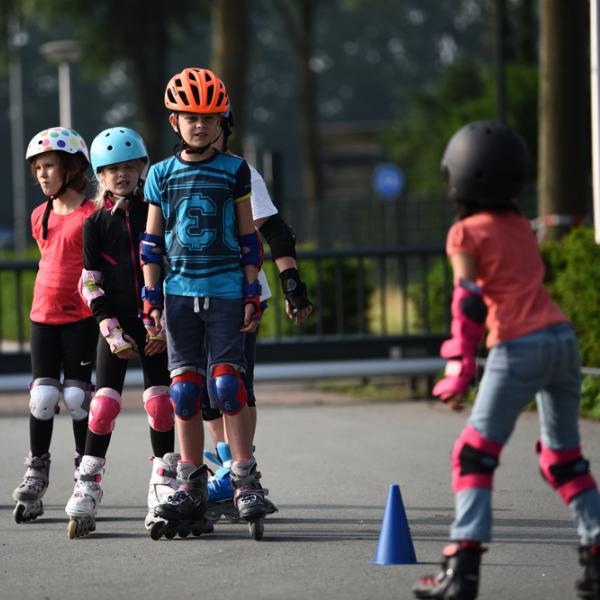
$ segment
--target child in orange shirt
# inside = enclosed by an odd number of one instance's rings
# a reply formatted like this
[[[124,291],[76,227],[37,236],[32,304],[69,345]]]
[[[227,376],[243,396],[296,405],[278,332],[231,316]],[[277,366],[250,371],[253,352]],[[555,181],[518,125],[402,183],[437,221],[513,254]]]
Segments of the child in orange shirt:
[[[541,473],[572,511],[580,539],[580,561],[584,568],[584,577],[575,584],[579,597],[600,599],[600,494],[581,451],[578,424],[580,392],[580,366],[577,340],[567,316],[553,303],[542,284],[544,270],[535,239],[527,220],[520,214],[515,202],[526,181],[528,151],[522,138],[501,123],[477,122],[462,127],[449,141],[442,162],[448,197],[457,202],[458,220],[448,233],[447,250],[453,269],[455,286],[452,303],[452,337],[441,346],[441,356],[448,359],[445,377],[434,386],[433,394],[456,409],[461,409],[464,395],[476,374],[475,353],[487,325],[489,356],[471,415],[452,452],[452,482],[456,497],[455,517],[450,534],[451,543],[443,550],[443,568],[439,575],[421,578],[412,589],[416,597],[470,600],[477,598],[482,542],[490,542],[492,519],[491,496],[494,472],[503,446],[508,441],[520,413],[536,394],[542,435],[536,446]]]
[[[47,201],[34,209],[31,216],[32,234],[39,246],[41,257],[35,283],[31,313],[31,353],[33,381],[30,387],[30,453],[25,462],[27,468],[23,480],[12,494],[16,504],[14,516],[17,523],[32,520],[43,514],[42,498],[48,486],[50,459],[49,451],[54,419],[61,394],[65,405],[73,420],[77,468],[85,446],[88,413],[91,396],[91,374],[98,329],[91,312],[78,294],[78,281],[83,265],[83,224],[86,218],[95,211],[95,204],[83,194],[87,183],[84,173],[89,164],[88,149],[83,139],[72,129],[56,127],[39,132],[30,142],[25,154],[32,171]],[[61,370],[65,376],[61,385]]]

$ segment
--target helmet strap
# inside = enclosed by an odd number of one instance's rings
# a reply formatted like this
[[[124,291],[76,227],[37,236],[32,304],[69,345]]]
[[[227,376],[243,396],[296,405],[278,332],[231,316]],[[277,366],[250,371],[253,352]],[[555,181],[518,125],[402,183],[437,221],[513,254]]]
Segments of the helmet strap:
[[[182,142],[182,151],[188,154],[202,154],[206,152],[214,143],[218,141],[223,131],[222,121],[220,127],[221,130],[218,134],[212,141],[205,145],[199,147],[193,146],[187,143],[182,136],[178,128],[176,131]],[[179,117],[179,113],[175,113],[177,114],[177,124]]]

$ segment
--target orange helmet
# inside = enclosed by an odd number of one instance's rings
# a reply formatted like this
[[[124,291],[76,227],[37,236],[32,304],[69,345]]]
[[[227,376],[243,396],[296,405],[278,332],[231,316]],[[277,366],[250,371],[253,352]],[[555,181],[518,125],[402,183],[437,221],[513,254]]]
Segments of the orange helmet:
[[[164,98],[165,106],[172,111],[177,111],[195,113],[227,113],[230,108],[230,104],[225,85],[213,72],[207,69],[190,67],[183,70],[172,77],[167,85]]]

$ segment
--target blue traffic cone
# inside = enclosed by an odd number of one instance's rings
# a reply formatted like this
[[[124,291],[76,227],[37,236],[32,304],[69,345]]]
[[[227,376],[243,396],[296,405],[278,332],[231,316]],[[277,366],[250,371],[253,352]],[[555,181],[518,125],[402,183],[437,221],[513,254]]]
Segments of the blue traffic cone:
[[[389,492],[375,558],[371,563],[382,565],[405,564],[417,564],[416,556],[398,484],[391,484],[389,488]]]

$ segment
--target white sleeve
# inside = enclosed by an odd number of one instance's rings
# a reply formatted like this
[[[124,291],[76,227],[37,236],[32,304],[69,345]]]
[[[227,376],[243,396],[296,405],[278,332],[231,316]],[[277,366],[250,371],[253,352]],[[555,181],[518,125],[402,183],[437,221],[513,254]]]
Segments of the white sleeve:
[[[264,180],[258,171],[251,165],[249,165],[251,176],[251,206],[254,220],[269,217],[277,213],[278,211],[271,199]]]

